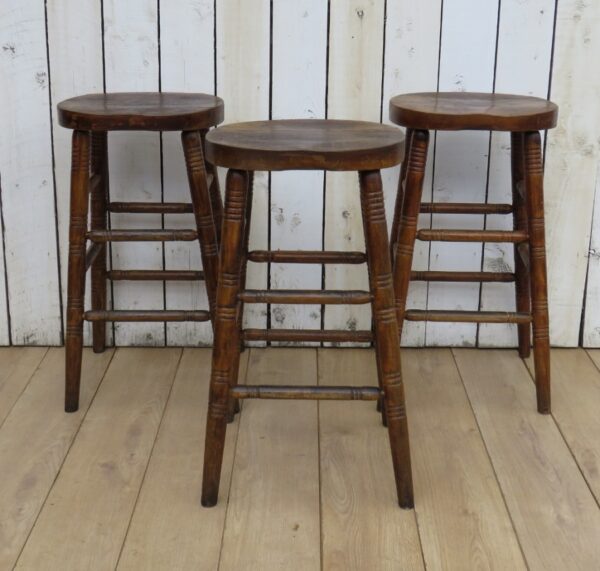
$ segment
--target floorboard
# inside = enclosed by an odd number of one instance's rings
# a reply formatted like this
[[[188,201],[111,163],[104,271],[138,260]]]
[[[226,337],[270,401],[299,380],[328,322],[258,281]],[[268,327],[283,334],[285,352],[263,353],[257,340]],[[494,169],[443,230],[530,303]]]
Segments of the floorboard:
[[[69,414],[64,413],[64,349],[53,348],[48,351],[0,429],[0,569],[12,569],[47,497],[101,380],[112,358],[112,350],[100,355],[93,355],[90,350],[85,350],[83,359],[80,407],[78,412]],[[24,368],[24,376],[29,376],[29,368]]]
[[[73,571],[114,569],[118,558],[181,354],[181,349],[129,349],[117,351],[97,394],[17,564],[17,569],[31,570]]]
[[[204,439],[211,360],[211,349],[185,349],[177,374],[132,520],[118,568],[122,570],[161,570],[217,569],[218,566],[239,417],[228,427],[222,478],[222,491],[218,505],[210,509],[202,508],[200,502],[204,448]],[[240,379],[245,380],[248,350],[241,356]]]
[[[288,571],[311,571],[320,569],[319,479],[319,463],[317,417],[317,403],[309,401],[248,400],[244,402],[240,424],[219,570],[224,571],[284,569]],[[316,349],[251,349],[247,379],[247,384],[316,384]],[[221,490],[220,502],[224,494]]]
[[[397,500],[388,436],[373,402],[325,401],[319,403],[323,561],[323,569],[347,570],[351,569],[378,570],[404,569],[417,570],[424,568],[414,511],[400,509]],[[365,349],[319,349],[319,383],[326,385],[378,385],[374,353]]]
[[[522,570],[526,568],[514,529],[463,385],[450,350],[404,350],[403,368],[406,386],[416,499],[416,512],[427,569],[475,569]]]
[[[516,529],[524,553],[531,570],[597,569],[600,559],[600,511],[552,417],[536,413],[535,392],[525,365],[514,351],[492,350],[455,350],[454,354]]]

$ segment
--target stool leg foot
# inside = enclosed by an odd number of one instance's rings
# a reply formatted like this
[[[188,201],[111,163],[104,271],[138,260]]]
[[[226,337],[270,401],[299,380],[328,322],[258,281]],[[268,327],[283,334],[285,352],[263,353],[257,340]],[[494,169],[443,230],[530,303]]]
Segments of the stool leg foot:
[[[107,230],[108,175],[108,163],[107,132],[93,132],[91,136],[92,145],[91,166],[92,174],[100,177],[100,182],[95,188],[91,196],[91,230]],[[91,268],[91,306],[93,310],[107,310],[107,282],[106,278],[107,262],[107,244],[103,245],[102,251],[98,254]],[[93,336],[93,353],[101,353],[105,351],[106,345],[106,321],[97,321],[92,324]]]
[[[543,174],[541,148],[541,138],[539,132],[529,132],[524,134],[525,180],[525,187],[528,218],[530,254],[531,289],[533,325],[535,378],[536,384],[538,413],[547,414],[551,413],[549,327],[545,238],[543,195]]]
[[[517,185],[524,185],[523,133],[511,133],[511,163],[512,185],[513,215],[513,223],[514,229],[527,231],[528,226],[527,219],[527,206]],[[520,252],[521,247],[528,250],[528,243],[514,244],[516,309],[518,312],[531,313],[530,279],[529,270],[522,258]],[[530,323],[518,324],[518,340],[519,354],[521,358],[529,358],[531,346],[531,327]]]
[[[83,131],[74,131],[72,141],[72,159],[70,209],[67,310],[67,321],[65,347],[66,368],[65,373],[65,412],[73,412],[78,410],[83,346],[83,321],[85,274],[86,236],[88,209],[88,191],[90,160],[90,133]]]
[[[396,300],[396,307],[399,330],[401,334],[403,325],[415,243],[417,230],[418,218],[420,212],[421,200],[429,140],[429,131],[416,130],[411,133],[411,142],[406,167],[405,184],[401,214],[399,218],[398,233],[395,256],[393,267],[394,273],[394,285]]]
[[[369,274],[370,287],[373,295],[372,309],[374,318],[376,355],[381,384],[384,394],[384,402],[399,504],[403,508],[412,508],[414,504],[410,452],[405,402],[401,371],[399,337],[394,298],[393,283],[381,179],[379,171],[360,172],[361,200]]]
[[[217,295],[215,317],[215,331],[206,433],[201,504],[206,507],[214,506],[217,502],[229,407],[229,389],[237,381],[240,345],[240,336],[238,324],[238,298],[241,274],[241,258],[243,250],[244,220],[248,187],[247,173],[230,169],[227,176],[226,200],[223,227],[223,240],[221,250],[221,264],[219,270],[219,289]]]

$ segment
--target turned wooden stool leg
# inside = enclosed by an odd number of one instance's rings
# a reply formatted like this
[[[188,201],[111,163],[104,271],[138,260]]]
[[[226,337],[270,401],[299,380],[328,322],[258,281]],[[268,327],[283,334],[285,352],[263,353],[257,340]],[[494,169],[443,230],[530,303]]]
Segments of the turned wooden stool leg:
[[[65,412],[73,412],[78,409],[83,345],[83,320],[86,262],[86,235],[89,197],[88,193],[90,162],[90,132],[74,131],[72,141],[72,160],[70,209],[67,310],[66,347]]]
[[[401,371],[398,323],[396,318],[395,301],[386,220],[380,171],[365,171],[360,173],[361,203],[365,215],[363,219],[371,292],[373,296],[372,307],[375,325],[375,345],[384,396],[384,401],[399,503],[402,508],[413,508],[413,490],[407,420]]]
[[[247,188],[243,234],[243,248],[241,260],[240,275],[240,289],[244,289],[246,284],[247,264],[247,259],[249,248],[249,240],[253,199],[254,172],[250,171],[247,174],[248,190]],[[237,318],[238,328],[240,335],[240,353],[245,350],[245,345],[241,334],[243,327],[243,322],[244,304],[242,300],[238,300]],[[229,402],[228,411],[228,423],[233,422],[235,414],[240,412],[240,404],[238,398],[231,398]],[[239,372],[239,354],[238,352],[236,362],[231,365]]]
[[[205,165],[207,173],[213,177],[209,188],[212,211],[217,237],[217,242],[220,248],[221,238],[221,234],[223,214],[223,204],[220,187],[217,168],[210,163],[206,162]],[[209,132],[205,130],[201,132],[203,153],[204,151],[206,134]]]
[[[405,184],[407,170],[410,153],[410,149],[412,141],[413,129],[407,128],[405,138],[405,149],[404,158],[401,166],[395,203],[394,214],[390,242],[390,252],[393,268],[395,264],[396,245],[399,239],[400,225],[403,205]]]
[[[524,176],[523,133],[512,132],[511,137],[511,164],[512,184],[513,218],[514,229],[527,231],[527,206],[523,196],[524,190],[519,191],[519,186],[524,188]],[[516,312],[531,313],[530,281],[529,270],[519,251],[529,252],[529,247],[527,242],[514,245],[515,283],[516,305]],[[526,358],[530,355],[531,339],[531,325],[527,323],[518,324],[518,338],[519,354],[522,358]]]
[[[214,330],[215,310],[219,257],[216,226],[213,215],[210,193],[207,184],[207,177],[202,144],[202,133],[198,131],[182,132],[182,141],[188,173],[188,177],[192,202],[195,216],[207,293],[211,317]]]
[[[550,372],[549,323],[548,310],[544,215],[543,194],[543,175],[541,145],[541,138],[538,131],[524,133],[525,180],[525,188],[528,218],[530,254],[531,289],[533,325],[533,344],[538,413],[547,414],[551,412]]]
[[[238,320],[238,295],[240,290],[241,266],[244,238],[244,222],[248,188],[248,176],[246,172],[231,170],[227,174],[226,200],[222,234],[223,240],[221,247],[221,263],[219,271],[219,285],[215,317],[215,331],[207,422],[202,494],[201,504],[206,507],[214,506],[217,501],[226,430],[230,386],[236,384],[238,372],[236,365],[239,361],[240,335]]]
[[[409,284],[411,275],[412,262],[417,230],[418,218],[420,211],[422,194],[429,140],[429,131],[415,130],[411,137],[410,154],[407,160],[405,185],[402,210],[400,218],[394,266],[394,285],[396,300],[396,307],[399,330],[400,334],[403,326]]]
[[[92,145],[91,166],[92,179],[91,196],[91,230],[107,230],[107,210],[109,175],[108,164],[107,131],[93,132],[91,136]],[[102,244],[100,250],[91,266],[91,309],[105,311],[107,307],[107,244]],[[98,353],[103,353],[106,347],[106,321],[97,321],[92,324],[93,334],[93,352]]]

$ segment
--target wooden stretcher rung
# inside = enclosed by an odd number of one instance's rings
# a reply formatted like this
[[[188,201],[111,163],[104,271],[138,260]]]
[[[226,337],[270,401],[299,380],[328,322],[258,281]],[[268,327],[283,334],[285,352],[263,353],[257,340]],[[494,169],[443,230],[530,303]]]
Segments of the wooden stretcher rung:
[[[485,230],[456,230],[434,229],[422,229],[417,231],[417,239],[425,241],[471,242],[491,242],[514,243],[524,242],[528,240],[528,236],[527,232],[519,230],[511,231]]]
[[[370,343],[373,339],[373,333],[369,330],[350,331],[330,330],[311,330],[289,329],[272,329],[268,330],[258,329],[247,329],[242,332],[242,336],[245,341],[262,341],[285,342],[339,342]]]
[[[208,311],[157,310],[127,311],[129,310],[116,311],[92,310],[85,312],[84,319],[88,321],[95,322],[103,321],[118,322],[183,322],[187,321],[194,322],[202,322],[210,320],[210,315]]]
[[[89,247],[87,251],[85,260],[86,270],[90,268],[93,263],[105,247],[105,243],[94,243]]]
[[[188,280],[193,281],[204,280],[204,272],[200,271],[166,270],[110,270],[106,275],[108,279],[115,281],[186,281]]]
[[[508,272],[472,272],[450,271],[411,271],[411,281],[426,281],[449,282],[515,282],[515,274]]]
[[[516,324],[530,323],[532,320],[531,314],[518,312],[498,312],[476,311],[455,311],[433,310],[408,310],[405,315],[405,319],[409,321],[453,322],[493,323],[518,323]]]
[[[239,385],[231,388],[231,396],[240,399],[252,398],[263,399],[282,399],[286,400],[290,399],[311,400],[365,400],[374,401],[379,399],[382,395],[381,389],[374,387],[349,387],[327,386],[300,386],[262,385],[258,386],[244,385]]]
[[[286,263],[317,264],[361,264],[366,262],[366,254],[362,252],[311,251],[288,251],[280,250],[276,251],[258,250],[248,252],[248,257],[249,261],[261,263]]]
[[[342,291],[320,290],[245,290],[239,294],[239,299],[245,303],[300,304],[346,304],[350,305],[371,303],[372,297],[368,291]]]
[[[192,213],[193,211],[192,203],[181,203],[173,202],[167,203],[139,202],[111,202],[109,205],[109,211],[115,213],[128,213],[151,214],[175,214]]]
[[[197,232],[194,230],[175,230],[171,229],[159,230],[124,230],[95,230],[87,232],[87,238],[95,242],[109,242],[113,241],[118,242],[141,241],[192,241],[197,239]]]
[[[509,214],[513,212],[513,208],[511,204],[496,204],[474,203],[421,203],[421,213],[444,214],[480,214],[484,215],[491,214]]]

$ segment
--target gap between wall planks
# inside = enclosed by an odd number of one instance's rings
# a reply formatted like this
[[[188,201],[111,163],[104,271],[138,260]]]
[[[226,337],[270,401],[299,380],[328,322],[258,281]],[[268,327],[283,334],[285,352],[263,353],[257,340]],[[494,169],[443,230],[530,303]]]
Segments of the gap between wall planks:
[[[110,0],[68,0],[20,2],[10,0],[0,19],[0,78],[8,98],[1,114],[0,163],[4,255],[0,257],[0,344],[9,344],[9,314],[13,344],[61,343],[61,315],[65,286],[70,153],[70,132],[57,126],[54,107],[60,98],[106,89],[190,89],[215,90],[227,100],[227,122],[313,112],[318,116],[318,104],[308,106],[307,98],[319,95],[330,117],[354,117],[387,121],[387,101],[394,92],[436,89],[439,65],[440,88],[491,88],[544,95],[544,74],[552,60],[552,29],[555,0],[503,0],[493,9],[468,0],[416,4],[405,0],[374,0],[368,3],[329,1],[329,22],[324,23],[325,7],[310,0],[292,8],[282,0],[162,2],[158,0],[135,0],[126,4]],[[552,336],[554,344],[573,345],[578,342],[600,148],[598,144],[597,80],[586,62],[597,60],[600,6],[568,0],[558,0],[551,96],[561,107],[559,128],[549,133],[546,160],[546,201]],[[187,193],[176,137],[163,136],[163,161],[158,135],[111,135],[112,196],[126,193],[130,199],[167,199]],[[270,232],[271,247],[314,247],[304,240],[318,233],[323,204],[316,185],[307,173],[289,176],[300,192],[273,177],[269,206],[266,175],[258,175],[252,246],[267,247]],[[116,307],[172,307],[204,303],[203,285],[117,284],[115,300]],[[488,166],[484,142],[474,171],[462,155],[457,162],[463,168],[453,176],[446,165],[453,159],[438,140],[434,199],[458,200],[465,182],[478,179],[468,193],[471,201],[486,188]],[[193,344],[211,342],[208,326],[169,325],[166,331],[162,323],[119,326],[117,344]],[[474,286],[472,298],[463,286],[433,284],[429,289],[429,308],[464,303],[488,309],[513,304],[512,288],[494,285]],[[324,236],[326,244],[349,231],[362,244],[360,218],[350,185],[339,191],[329,175]],[[590,256],[583,339],[587,346],[600,345],[599,262]],[[407,327],[405,344],[460,344],[466,340],[462,327],[433,325]],[[487,197],[490,202],[507,190],[506,150],[501,137],[492,136]],[[163,267],[163,253],[161,245],[120,246],[114,252],[115,266],[133,260],[146,267]],[[271,287],[318,282],[320,267],[293,268],[271,266]],[[460,244],[433,245],[430,261],[426,244],[417,249],[415,267],[435,267],[460,257]],[[361,268],[329,268],[325,283],[356,288],[367,279]],[[480,345],[513,345],[515,335],[507,328],[479,326]],[[166,268],[198,264],[197,250],[166,245]],[[285,306],[284,327],[310,323],[320,308],[298,308]],[[369,317],[328,307],[325,325],[348,327]],[[483,269],[511,261],[510,250],[483,249]],[[267,286],[267,266],[249,265],[252,286]],[[384,174],[388,213],[394,201],[396,169]],[[413,307],[427,307],[427,286],[412,284]],[[266,307],[249,307],[249,323],[266,325]],[[126,225],[163,225],[160,217],[137,216]],[[597,248],[600,209],[596,208],[592,249]],[[482,247],[472,249],[474,270],[481,267]],[[495,216],[471,221],[494,228],[499,223]],[[290,212],[281,229],[277,225],[278,207]],[[466,40],[483,48],[462,55]],[[272,307],[271,324],[276,327],[280,308]],[[474,327],[469,326],[466,342],[475,343]],[[472,15],[468,20],[454,16],[460,12]],[[474,34],[485,35],[485,42],[476,41]],[[184,221],[167,218],[167,225]],[[295,234],[290,227],[302,221]]]

